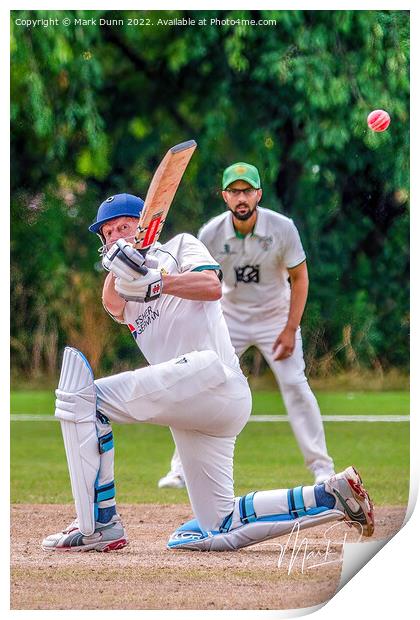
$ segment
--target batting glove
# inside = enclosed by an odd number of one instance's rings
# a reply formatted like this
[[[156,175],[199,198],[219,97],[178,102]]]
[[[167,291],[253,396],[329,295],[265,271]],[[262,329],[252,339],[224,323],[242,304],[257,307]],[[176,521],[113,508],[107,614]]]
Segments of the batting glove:
[[[138,278],[140,274],[145,274],[145,267],[150,267],[155,268],[159,265],[155,258],[148,255],[145,257],[124,239],[119,239],[103,257],[102,264],[105,270],[110,271],[117,277],[123,278],[127,280],[133,280]]]
[[[154,301],[160,297],[162,293],[162,273],[157,269],[149,268],[144,276],[141,276],[134,280],[129,281],[124,278],[118,276],[115,280],[115,289],[119,296],[127,301],[144,302]]]

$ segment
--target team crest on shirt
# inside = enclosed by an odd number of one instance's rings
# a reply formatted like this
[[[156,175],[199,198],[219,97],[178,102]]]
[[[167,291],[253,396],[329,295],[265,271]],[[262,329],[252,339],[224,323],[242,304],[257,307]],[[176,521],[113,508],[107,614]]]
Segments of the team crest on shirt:
[[[265,236],[267,237],[262,237],[258,239],[260,245],[264,251],[268,251],[272,245],[273,243],[273,237],[271,236]]]
[[[230,245],[226,243],[220,253],[221,256],[228,256],[230,255],[237,254],[237,252],[233,250],[232,249]]]

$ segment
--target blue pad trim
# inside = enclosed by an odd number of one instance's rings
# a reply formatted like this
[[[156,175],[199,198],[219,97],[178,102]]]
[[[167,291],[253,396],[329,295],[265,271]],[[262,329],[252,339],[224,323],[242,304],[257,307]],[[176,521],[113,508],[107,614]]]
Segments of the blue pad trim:
[[[287,494],[289,513],[290,514],[292,518],[297,518],[297,513],[296,513],[293,489],[288,489]]]
[[[251,523],[257,519],[254,507],[253,499],[256,492],[251,492],[246,495],[241,497],[239,501],[239,505],[240,519],[243,524]]]
[[[97,487],[95,490],[95,504],[99,502],[115,498],[115,487],[114,482],[108,484],[101,487]]]
[[[306,514],[310,516],[316,515],[321,513],[324,512],[331,510],[331,508],[325,507],[317,507],[315,508],[311,508],[306,511]]]
[[[100,454],[102,454],[114,448],[113,438],[113,434],[112,431],[101,437],[98,437],[99,446],[99,450]]]
[[[87,367],[91,375],[92,379],[93,380],[94,380],[94,376],[92,368],[89,362],[83,353],[76,349],[72,349],[75,351],[79,354],[82,359]]]
[[[200,527],[199,523],[197,519],[193,519],[191,520],[186,522],[177,528],[176,532],[183,531],[190,531],[199,533],[203,533],[203,531]]]
[[[294,508],[293,497],[292,489],[288,489],[287,494],[288,506],[289,514],[292,515],[292,511],[293,509]],[[292,509],[292,502],[293,503],[293,507]]]
[[[167,542],[167,548],[174,548],[181,545],[184,545],[208,538],[208,535],[205,535],[192,532],[187,532],[176,534],[176,531]]]
[[[302,486],[298,487],[295,487],[292,492],[293,494],[293,498],[295,506],[295,511],[298,517],[304,516],[306,514],[303,497]]]
[[[169,538],[167,545],[168,548],[172,548],[205,539],[209,537],[209,533],[203,531],[200,526],[197,519],[193,519],[179,526]]]
[[[269,522],[274,521],[272,522],[279,521],[288,521],[293,520],[296,518],[295,517],[289,514],[276,514],[272,515],[268,515],[259,517],[255,520],[258,522],[263,521],[261,522],[265,522],[267,521]]]
[[[231,526],[232,522],[233,514],[233,510],[231,513],[224,518],[220,527],[219,530],[220,533],[224,533],[228,532]]]

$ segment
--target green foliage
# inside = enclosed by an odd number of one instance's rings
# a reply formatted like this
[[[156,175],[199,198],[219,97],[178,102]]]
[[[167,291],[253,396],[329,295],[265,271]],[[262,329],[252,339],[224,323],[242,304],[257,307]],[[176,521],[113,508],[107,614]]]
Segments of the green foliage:
[[[222,169],[234,160],[250,160],[260,168],[264,187],[263,205],[293,217],[301,233],[307,253],[311,279],[310,297],[305,317],[306,344],[321,367],[329,371],[349,366],[408,367],[409,31],[408,11],[76,11],[11,11],[12,238],[13,336],[13,366],[28,373],[33,365],[35,342],[41,351],[37,373],[53,368],[55,347],[62,346],[76,322],[82,335],[86,327],[63,315],[78,307],[72,278],[79,274],[78,297],[82,288],[93,290],[98,300],[102,275],[92,267],[97,262],[94,237],[85,231],[103,197],[126,190],[144,196],[156,165],[171,144],[194,137],[200,146],[187,171],[165,228],[165,238],[184,230],[195,233],[204,221],[223,210],[219,190]],[[101,357],[102,371],[120,368],[137,358],[129,334],[109,342]],[[164,26],[156,21],[185,17],[195,19],[275,19],[276,25]],[[63,18],[96,19],[98,24],[31,28],[17,27],[15,19]],[[367,129],[366,116],[374,108],[388,109],[393,122],[387,132],[377,134]],[[148,27],[130,26],[127,20],[141,17],[152,20]],[[100,19],[124,19],[124,26],[98,25]],[[106,325],[114,336],[122,328]]]

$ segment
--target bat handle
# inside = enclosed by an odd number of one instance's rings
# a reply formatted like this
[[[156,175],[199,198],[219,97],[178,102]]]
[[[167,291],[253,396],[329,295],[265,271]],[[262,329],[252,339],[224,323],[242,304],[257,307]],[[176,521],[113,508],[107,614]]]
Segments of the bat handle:
[[[138,270],[140,274],[144,276],[147,275],[148,271],[148,268],[144,266],[140,266]]]
[[[144,276],[147,275],[148,271],[148,269],[147,267],[143,265],[144,266],[139,266],[138,269],[139,273]],[[145,250],[136,249],[145,259],[147,251]]]

